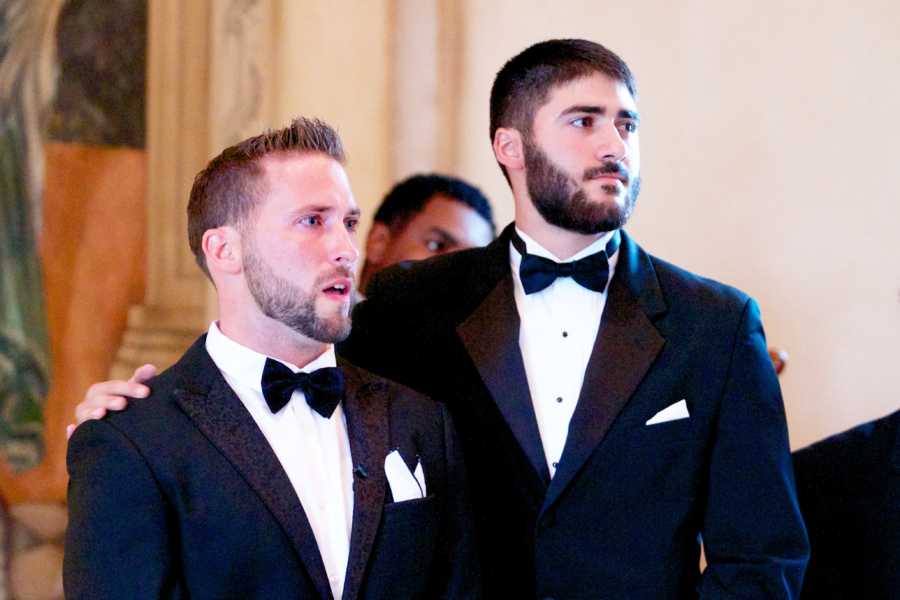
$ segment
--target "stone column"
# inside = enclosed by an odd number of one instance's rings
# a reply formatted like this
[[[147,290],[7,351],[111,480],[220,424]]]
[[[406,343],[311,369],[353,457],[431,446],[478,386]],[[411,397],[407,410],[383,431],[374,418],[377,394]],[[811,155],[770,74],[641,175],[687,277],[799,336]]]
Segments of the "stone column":
[[[185,209],[194,175],[223,147],[261,130],[271,111],[271,86],[266,77],[272,57],[273,0],[151,0],[149,4],[147,100],[147,144],[148,166],[147,213],[148,238],[147,283],[145,302],[129,310],[128,327],[110,374],[114,378],[128,378],[135,367],[149,361],[162,368],[170,366],[205,327],[210,316],[210,286],[197,265],[187,243]]]
[[[421,107],[415,104],[416,81],[432,71],[441,51],[429,49],[423,72],[412,59],[418,40],[434,37],[417,31],[416,18],[427,18],[428,30],[444,36],[441,15],[452,0],[426,0],[421,10],[410,0],[374,0],[364,3],[348,0],[150,0],[148,96],[148,276],[145,302],[129,311],[129,324],[110,376],[128,378],[135,367],[149,361],[163,368],[175,361],[215,314],[215,295],[195,263],[187,244],[185,208],[193,176],[220,149],[269,127],[283,126],[293,115],[320,116],[337,127],[350,154],[348,169],[359,203],[368,217],[397,172],[392,163],[400,147],[405,166],[422,150],[429,159],[415,163],[413,168],[428,169],[447,166],[448,135],[457,128],[444,126],[445,87],[453,83],[445,64],[437,77],[427,75],[428,100]],[[428,127],[429,136],[419,145],[410,138],[418,123]],[[400,120],[404,108],[391,103],[400,98],[413,104],[409,118]],[[401,45],[390,51],[391,34],[399,34]],[[391,65],[398,60],[404,61],[396,72]],[[406,87],[394,89],[401,80]],[[395,27],[398,18],[406,19]]]

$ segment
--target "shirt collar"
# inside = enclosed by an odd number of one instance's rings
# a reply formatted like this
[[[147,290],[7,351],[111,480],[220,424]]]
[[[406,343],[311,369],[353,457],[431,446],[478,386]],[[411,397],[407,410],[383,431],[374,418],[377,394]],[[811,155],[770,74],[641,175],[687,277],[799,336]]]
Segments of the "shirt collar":
[[[245,386],[261,393],[261,378],[266,359],[270,357],[255,351],[226,336],[218,327],[217,322],[213,321],[210,325],[205,344],[207,351],[219,369],[238,384]],[[326,351],[314,360],[302,367],[283,361],[278,360],[294,372],[311,372],[321,368],[337,366],[334,345],[328,345]]]
[[[556,256],[533,239],[516,226],[515,228],[516,232],[525,243],[528,254],[544,257],[559,263],[572,262],[605,249],[607,244],[616,231],[611,231],[605,233],[591,244],[567,259],[563,260]],[[515,253],[516,257],[520,260],[521,256],[515,248],[510,243],[511,253]]]

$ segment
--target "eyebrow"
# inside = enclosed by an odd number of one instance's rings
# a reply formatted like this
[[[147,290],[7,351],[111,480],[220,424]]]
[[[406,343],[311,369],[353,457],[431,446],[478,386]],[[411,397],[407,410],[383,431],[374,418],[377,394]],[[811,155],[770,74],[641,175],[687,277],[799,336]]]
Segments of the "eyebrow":
[[[606,115],[606,108],[601,106],[591,105],[573,105],[564,110],[560,115],[561,117],[576,113],[587,114]],[[622,119],[630,119],[639,122],[640,120],[639,114],[635,111],[626,109],[620,109],[615,117]]]
[[[307,213],[323,214],[335,211],[335,207],[327,205],[307,205],[299,208],[290,212],[292,216],[298,216]],[[361,216],[361,209],[357,207],[348,211],[345,215],[345,217],[353,217],[357,218]]]

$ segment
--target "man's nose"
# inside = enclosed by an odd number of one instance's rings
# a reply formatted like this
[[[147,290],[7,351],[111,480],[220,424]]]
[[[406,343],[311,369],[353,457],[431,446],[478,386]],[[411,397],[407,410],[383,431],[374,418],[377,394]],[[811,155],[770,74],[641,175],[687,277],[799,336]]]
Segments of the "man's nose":
[[[336,230],[333,236],[332,249],[331,253],[333,261],[339,264],[350,265],[355,264],[360,255],[355,232],[348,230],[342,223]]]
[[[597,139],[595,149],[595,154],[597,159],[603,161],[613,161],[618,162],[625,159],[627,152],[627,146],[613,120],[607,120],[599,130],[596,135]]]

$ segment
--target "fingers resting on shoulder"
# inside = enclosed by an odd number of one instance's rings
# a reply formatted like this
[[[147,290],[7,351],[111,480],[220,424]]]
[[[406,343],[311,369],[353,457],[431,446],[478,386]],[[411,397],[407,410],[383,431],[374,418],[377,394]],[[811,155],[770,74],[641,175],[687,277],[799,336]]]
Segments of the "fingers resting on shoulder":
[[[110,380],[93,384],[88,389],[83,400],[75,407],[75,418],[78,425],[88,420],[102,418],[108,410],[122,410],[127,406],[128,398],[144,398],[149,395],[150,389],[144,383],[156,374],[157,368],[151,364],[146,364],[136,368],[130,380]],[[67,438],[71,435],[77,425],[71,423],[67,428]]]

